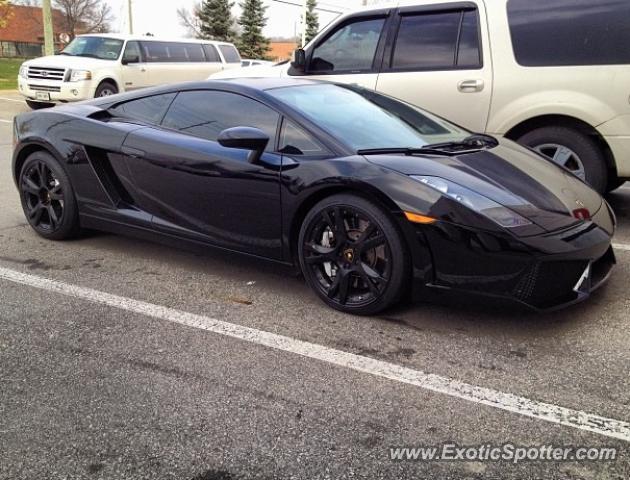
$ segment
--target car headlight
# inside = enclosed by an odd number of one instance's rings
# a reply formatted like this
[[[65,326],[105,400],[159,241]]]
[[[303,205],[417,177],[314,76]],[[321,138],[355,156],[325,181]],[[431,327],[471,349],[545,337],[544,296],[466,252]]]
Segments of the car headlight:
[[[92,75],[91,71],[87,70],[71,70],[69,77],[69,81],[72,82],[82,81],[86,80],[90,80],[92,79]]]
[[[19,69],[19,76],[22,78],[26,79],[28,76],[28,66],[22,65]]]
[[[445,195],[473,210],[485,216],[501,226],[507,228],[512,228],[525,226],[533,223],[509,208],[505,207],[490,199],[458,184],[438,177],[428,176],[411,176],[412,178]]]

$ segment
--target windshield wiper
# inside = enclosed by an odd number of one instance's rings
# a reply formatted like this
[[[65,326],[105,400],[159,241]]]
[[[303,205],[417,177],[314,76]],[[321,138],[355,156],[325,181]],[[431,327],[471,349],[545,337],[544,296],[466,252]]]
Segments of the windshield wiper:
[[[499,145],[499,143],[497,139],[489,135],[476,133],[469,136],[460,141],[454,141],[427,145],[422,147],[422,149],[468,149],[493,148]]]
[[[82,54],[77,54],[74,56],[85,57],[100,59],[104,59],[103,58],[98,56],[98,55],[87,53],[80,53]]]
[[[500,144],[493,136],[482,134],[473,134],[460,141],[447,142],[431,144],[420,147],[390,147],[366,149],[361,149],[356,152],[360,155],[397,154],[410,156],[412,155],[431,154],[452,156],[470,152],[478,151],[483,148],[494,148]]]

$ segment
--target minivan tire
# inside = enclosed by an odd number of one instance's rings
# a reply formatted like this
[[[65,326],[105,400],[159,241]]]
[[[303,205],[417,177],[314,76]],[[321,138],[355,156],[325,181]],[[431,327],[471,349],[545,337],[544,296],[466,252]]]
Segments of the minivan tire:
[[[114,95],[118,93],[118,88],[113,83],[105,81],[100,84],[96,90],[95,94],[95,98],[104,97]]]
[[[608,183],[608,172],[605,157],[603,152],[595,140],[584,134],[574,129],[567,127],[543,127],[531,131],[518,139],[518,142],[535,150],[542,146],[552,144],[566,147],[573,151],[578,157],[583,166],[586,180],[595,190],[602,194],[607,191]]]

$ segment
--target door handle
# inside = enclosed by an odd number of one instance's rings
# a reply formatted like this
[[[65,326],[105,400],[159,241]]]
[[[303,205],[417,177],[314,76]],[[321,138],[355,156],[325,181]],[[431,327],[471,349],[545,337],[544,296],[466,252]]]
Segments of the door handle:
[[[484,90],[485,84],[483,80],[478,79],[474,80],[465,80],[458,83],[458,90],[463,93],[469,93],[480,92]]]

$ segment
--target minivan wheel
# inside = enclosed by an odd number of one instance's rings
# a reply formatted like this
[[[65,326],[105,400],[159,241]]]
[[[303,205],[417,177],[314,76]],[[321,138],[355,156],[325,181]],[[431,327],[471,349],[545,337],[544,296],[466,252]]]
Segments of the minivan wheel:
[[[49,103],[41,102],[30,100],[27,99],[26,101],[25,99],[27,106],[33,110],[36,110],[53,107],[54,105],[53,103]]]
[[[608,174],[604,154],[595,141],[588,136],[574,129],[566,127],[544,127],[532,131],[519,138],[518,142],[529,147],[546,156],[556,163],[566,168],[580,178],[588,183],[596,190],[601,193],[605,193],[608,183]]]
[[[329,197],[317,203],[307,215],[301,227],[298,242],[299,262],[306,281],[324,302],[337,310],[358,315],[370,315],[375,314],[395,304],[402,296],[409,273],[406,249],[401,236],[387,213],[366,199],[351,194],[342,194]]]
[[[102,82],[98,87],[95,93],[95,98],[104,97],[114,95],[118,93],[117,87],[113,84],[109,82]]]

